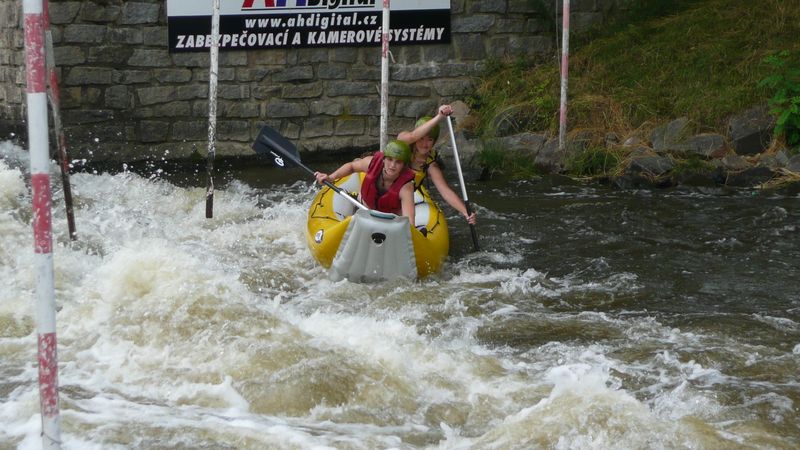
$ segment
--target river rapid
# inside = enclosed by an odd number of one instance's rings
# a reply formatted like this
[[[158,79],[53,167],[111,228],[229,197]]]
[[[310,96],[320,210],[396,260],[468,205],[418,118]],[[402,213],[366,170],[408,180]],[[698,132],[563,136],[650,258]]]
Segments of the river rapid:
[[[479,214],[480,251],[473,252],[468,228],[450,207],[451,253],[442,272],[426,280],[359,284],[330,281],[305,247],[306,208],[316,188],[303,173],[263,168],[229,174],[215,193],[214,219],[205,219],[205,181],[180,181],[157,169],[72,174],[78,241],[69,241],[57,167],[52,167],[61,432],[64,449],[738,449],[794,449],[800,447],[800,299],[797,268],[800,257],[799,197],[767,192],[688,189],[623,191],[595,185],[536,182],[469,183],[470,196]],[[41,446],[36,354],[35,287],[27,152],[7,141],[0,144],[0,449],[35,449]]]

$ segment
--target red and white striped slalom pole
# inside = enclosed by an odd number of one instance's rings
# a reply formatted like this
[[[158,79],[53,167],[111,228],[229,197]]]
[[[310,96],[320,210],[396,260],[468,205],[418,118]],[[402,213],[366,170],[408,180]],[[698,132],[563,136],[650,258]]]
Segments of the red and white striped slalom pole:
[[[381,58],[381,79],[380,96],[381,106],[380,129],[380,151],[384,150],[388,141],[388,118],[389,84],[389,49],[390,27],[390,0],[383,0],[382,17],[382,28],[381,41],[382,45]]]
[[[38,274],[36,291],[40,404],[42,420],[42,445],[44,449],[60,449],[57,350],[55,315],[54,270],[52,252],[52,228],[49,165],[49,150],[46,67],[44,37],[43,0],[23,0],[24,32],[26,59],[28,133],[31,176],[35,264]]]
[[[569,53],[570,13],[570,0],[563,0],[562,15],[562,44],[561,67],[561,81],[559,125],[559,150],[563,152],[566,146],[567,116],[568,78]]]

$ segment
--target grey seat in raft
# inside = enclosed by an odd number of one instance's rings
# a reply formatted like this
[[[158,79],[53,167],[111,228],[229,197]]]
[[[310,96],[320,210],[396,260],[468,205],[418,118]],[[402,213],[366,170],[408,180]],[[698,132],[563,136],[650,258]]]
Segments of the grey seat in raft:
[[[364,282],[405,278],[413,279],[417,277],[416,261],[408,219],[405,217],[373,211],[359,210],[354,214],[331,266],[330,277],[336,281],[346,278],[354,282]]]

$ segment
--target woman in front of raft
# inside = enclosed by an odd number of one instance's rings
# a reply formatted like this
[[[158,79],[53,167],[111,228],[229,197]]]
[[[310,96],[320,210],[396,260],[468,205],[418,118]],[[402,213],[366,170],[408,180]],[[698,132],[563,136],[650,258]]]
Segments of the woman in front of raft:
[[[427,177],[431,180],[445,201],[456,210],[471,224],[476,224],[476,213],[468,214],[466,206],[462,200],[451,188],[444,177],[439,159],[433,147],[439,135],[439,122],[452,113],[452,107],[448,105],[441,105],[435,117],[426,116],[419,119],[416,123],[414,131],[403,131],[398,136],[398,140],[405,142],[412,148],[412,157],[409,166],[415,173],[415,186],[420,187]]]
[[[402,141],[394,140],[389,142],[383,152],[378,151],[372,155],[346,163],[330,174],[315,172],[316,181],[321,185],[325,181],[331,182],[356,172],[366,172],[361,188],[360,195],[360,201],[369,208],[383,212],[406,216],[412,225],[414,224],[414,171],[408,168],[408,164],[411,158],[411,151],[409,145]]]

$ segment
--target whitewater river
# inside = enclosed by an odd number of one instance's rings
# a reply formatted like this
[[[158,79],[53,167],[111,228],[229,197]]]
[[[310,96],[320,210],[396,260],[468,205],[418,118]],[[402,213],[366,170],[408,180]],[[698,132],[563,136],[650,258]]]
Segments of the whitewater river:
[[[367,285],[329,281],[306,249],[304,230],[307,204],[316,188],[300,173],[263,168],[228,176],[216,191],[214,220],[205,219],[204,182],[180,182],[159,171],[73,174],[78,241],[69,242],[57,169],[53,166],[56,289],[61,425],[64,449],[795,449],[800,447],[800,229],[800,197],[775,193],[691,189],[624,191],[591,185],[553,185],[547,182],[470,183],[471,197],[479,213],[480,252],[472,252],[467,226],[448,208],[453,249],[442,273],[420,282],[400,281]],[[41,445],[34,308],[35,286],[27,154],[16,145],[0,143],[0,449],[36,449]]]

